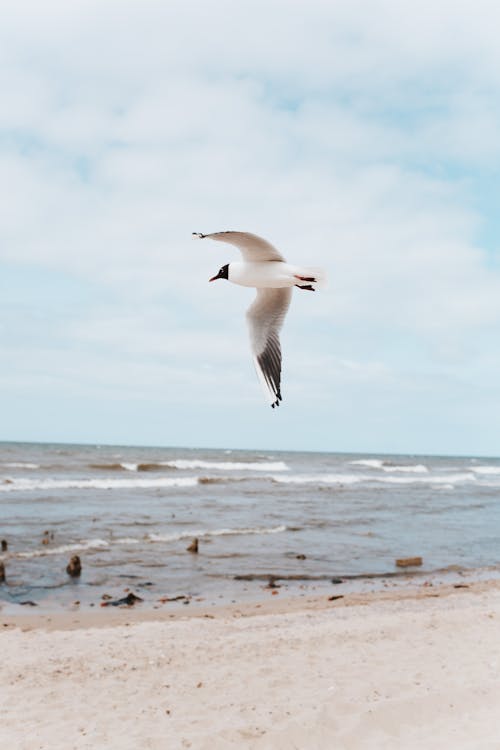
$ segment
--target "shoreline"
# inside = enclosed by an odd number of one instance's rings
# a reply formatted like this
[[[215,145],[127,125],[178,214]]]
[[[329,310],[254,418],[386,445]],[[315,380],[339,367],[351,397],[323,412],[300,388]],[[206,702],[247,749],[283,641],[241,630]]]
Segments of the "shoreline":
[[[24,750],[88,750],[102,746],[110,750],[162,750],[166,747],[200,750],[322,750],[331,746],[339,750],[438,750],[451,746],[456,750],[488,750],[500,743],[497,715],[500,696],[500,647],[497,635],[500,618],[500,581],[481,581],[456,589],[453,584],[347,595],[330,603],[325,596],[288,599],[273,596],[259,606],[244,604],[210,610],[142,613],[137,610],[89,613],[90,619],[64,612],[47,622],[35,615],[19,618],[0,618],[2,626],[2,684],[5,695],[2,708],[2,737],[4,744]]]
[[[3,611],[0,606],[0,623],[4,629],[21,629],[25,632],[33,630],[64,631],[91,628],[102,628],[126,626],[155,622],[188,621],[194,619],[216,619],[249,618],[264,615],[285,615],[289,613],[315,612],[364,606],[368,607],[389,602],[415,601],[494,592],[500,592],[500,578],[482,580],[464,580],[453,583],[439,583],[427,580],[420,584],[413,580],[393,588],[384,588],[367,591],[349,591],[345,593],[335,590],[342,587],[333,587],[330,593],[280,594],[272,597],[272,590],[262,594],[259,598],[231,603],[209,604],[193,600],[188,608],[174,601],[162,608],[141,608],[141,605],[116,607],[79,608],[55,610],[47,612],[35,612],[31,609],[15,613]]]

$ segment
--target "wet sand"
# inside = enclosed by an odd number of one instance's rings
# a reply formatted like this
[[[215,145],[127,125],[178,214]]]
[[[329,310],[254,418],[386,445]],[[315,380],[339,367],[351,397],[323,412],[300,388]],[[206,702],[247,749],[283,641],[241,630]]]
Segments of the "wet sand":
[[[339,599],[311,596],[290,599],[267,592],[260,602],[209,608],[201,604],[167,610],[113,609],[40,615],[31,612],[13,617],[2,614],[2,714],[0,734],[5,744],[24,750],[107,748],[226,748],[311,749],[332,747],[350,749],[466,748],[473,750],[500,747],[500,730],[497,719],[500,696],[500,583],[491,582],[466,583],[465,587],[421,585],[370,594],[348,594]]]

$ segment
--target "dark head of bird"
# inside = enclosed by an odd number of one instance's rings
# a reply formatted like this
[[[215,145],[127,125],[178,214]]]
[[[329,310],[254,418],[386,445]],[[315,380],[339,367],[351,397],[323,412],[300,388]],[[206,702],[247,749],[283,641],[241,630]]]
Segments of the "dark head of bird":
[[[229,264],[225,264],[227,265],[222,266],[218,272],[215,276],[209,279],[210,282],[214,281],[218,279],[228,279],[228,274]]]

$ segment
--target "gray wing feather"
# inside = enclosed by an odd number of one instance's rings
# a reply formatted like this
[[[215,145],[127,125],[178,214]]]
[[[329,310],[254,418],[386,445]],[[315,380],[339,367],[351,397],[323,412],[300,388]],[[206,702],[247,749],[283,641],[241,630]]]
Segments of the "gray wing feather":
[[[292,293],[292,288],[279,288],[277,289],[258,289],[256,298],[246,312],[255,367],[260,381],[265,393],[273,407],[277,406],[282,399],[281,392],[281,349],[279,337],[279,333],[290,304]]]
[[[227,231],[208,234],[194,233],[195,236],[201,238],[209,238],[213,240],[224,242],[238,247],[244,259],[249,262],[264,261],[285,261],[284,257],[281,254],[273,245],[262,238],[252,233],[233,231]]]

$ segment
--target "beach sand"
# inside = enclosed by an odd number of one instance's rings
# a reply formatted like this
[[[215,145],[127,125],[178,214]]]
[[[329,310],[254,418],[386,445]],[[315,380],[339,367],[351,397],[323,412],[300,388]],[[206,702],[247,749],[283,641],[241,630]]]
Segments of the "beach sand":
[[[478,750],[500,748],[500,584],[494,581],[471,583],[462,589],[449,586],[412,586],[403,590],[349,595],[330,602],[326,596],[289,599],[266,592],[262,602],[222,608],[179,607],[173,612],[141,612],[139,608],[65,613],[42,616],[29,613],[13,617],[2,613],[0,738],[3,746],[19,750],[128,749],[132,750],[189,748],[215,750],[227,748],[389,750],[463,748]]]

